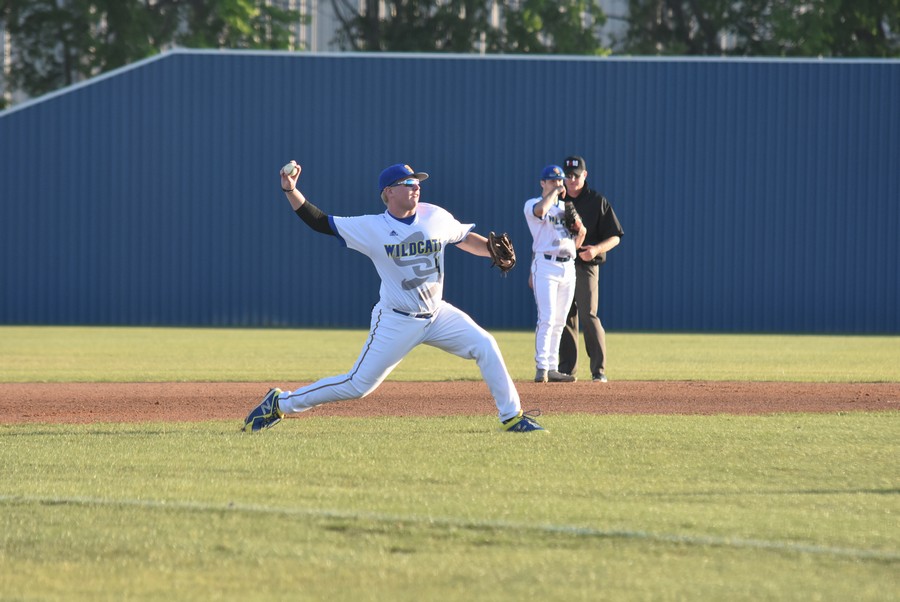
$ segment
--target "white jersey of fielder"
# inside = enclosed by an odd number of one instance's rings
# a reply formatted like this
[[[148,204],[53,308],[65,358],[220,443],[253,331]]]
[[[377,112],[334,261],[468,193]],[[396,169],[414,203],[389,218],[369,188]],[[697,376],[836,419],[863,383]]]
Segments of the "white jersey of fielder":
[[[462,224],[443,208],[419,202],[414,220],[409,225],[387,213],[349,217],[331,216],[332,226],[342,244],[367,256],[371,259],[381,279],[380,302],[385,307],[413,313],[426,313],[435,311],[442,300],[444,275],[444,256],[447,245],[461,242],[473,228],[475,224]]]
[[[543,219],[534,216],[534,206],[542,201],[541,196],[526,201],[524,211],[527,223],[533,238],[532,250],[537,255],[545,254],[563,258],[574,258],[576,254],[575,244],[573,235],[564,227],[564,201],[558,200],[556,204],[550,206]]]

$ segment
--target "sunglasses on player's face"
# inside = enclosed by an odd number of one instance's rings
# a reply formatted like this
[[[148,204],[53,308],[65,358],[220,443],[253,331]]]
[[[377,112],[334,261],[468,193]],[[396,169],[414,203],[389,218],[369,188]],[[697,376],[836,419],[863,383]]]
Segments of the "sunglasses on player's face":
[[[396,187],[400,186],[411,187],[418,186],[421,182],[417,179],[412,178],[401,181],[389,186],[390,187]]]

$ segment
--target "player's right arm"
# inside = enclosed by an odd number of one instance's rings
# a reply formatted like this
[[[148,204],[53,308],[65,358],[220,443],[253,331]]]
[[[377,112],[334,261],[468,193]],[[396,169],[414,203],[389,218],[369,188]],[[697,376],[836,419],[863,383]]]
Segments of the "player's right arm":
[[[556,180],[542,180],[540,183],[542,190],[542,195],[541,200],[534,205],[533,209],[533,213],[538,219],[542,219],[553,205],[556,204],[561,194],[565,193],[565,187]]]
[[[298,169],[295,175],[289,175],[280,170],[281,182],[281,187],[290,203],[294,211],[309,227],[318,232],[330,235],[337,235],[334,230],[327,215],[318,208],[309,202],[297,187],[297,181],[302,170],[298,164]]]

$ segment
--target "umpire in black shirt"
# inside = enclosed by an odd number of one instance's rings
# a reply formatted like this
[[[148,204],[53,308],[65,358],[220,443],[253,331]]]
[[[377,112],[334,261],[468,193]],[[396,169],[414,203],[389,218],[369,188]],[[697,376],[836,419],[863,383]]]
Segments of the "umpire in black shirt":
[[[560,343],[559,372],[575,375],[578,367],[578,338],[579,322],[584,333],[585,345],[590,361],[592,382],[606,382],[606,350],[605,331],[598,316],[599,290],[599,272],[608,252],[618,245],[624,233],[611,205],[602,194],[586,186],[587,171],[584,159],[578,155],[565,158],[563,165],[565,176],[566,200],[573,202],[587,230],[587,235],[575,261],[576,283],[574,300],[570,309]]]

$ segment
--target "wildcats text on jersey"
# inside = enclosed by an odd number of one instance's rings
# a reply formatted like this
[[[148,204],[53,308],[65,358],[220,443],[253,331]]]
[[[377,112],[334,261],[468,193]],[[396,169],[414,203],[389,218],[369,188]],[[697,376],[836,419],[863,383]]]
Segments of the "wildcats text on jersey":
[[[546,219],[551,223],[560,226],[564,226],[564,217],[562,213],[558,215],[547,215]]]
[[[439,252],[442,247],[441,241],[434,239],[409,241],[393,244],[385,244],[384,246],[387,256],[395,258],[429,255]]]

